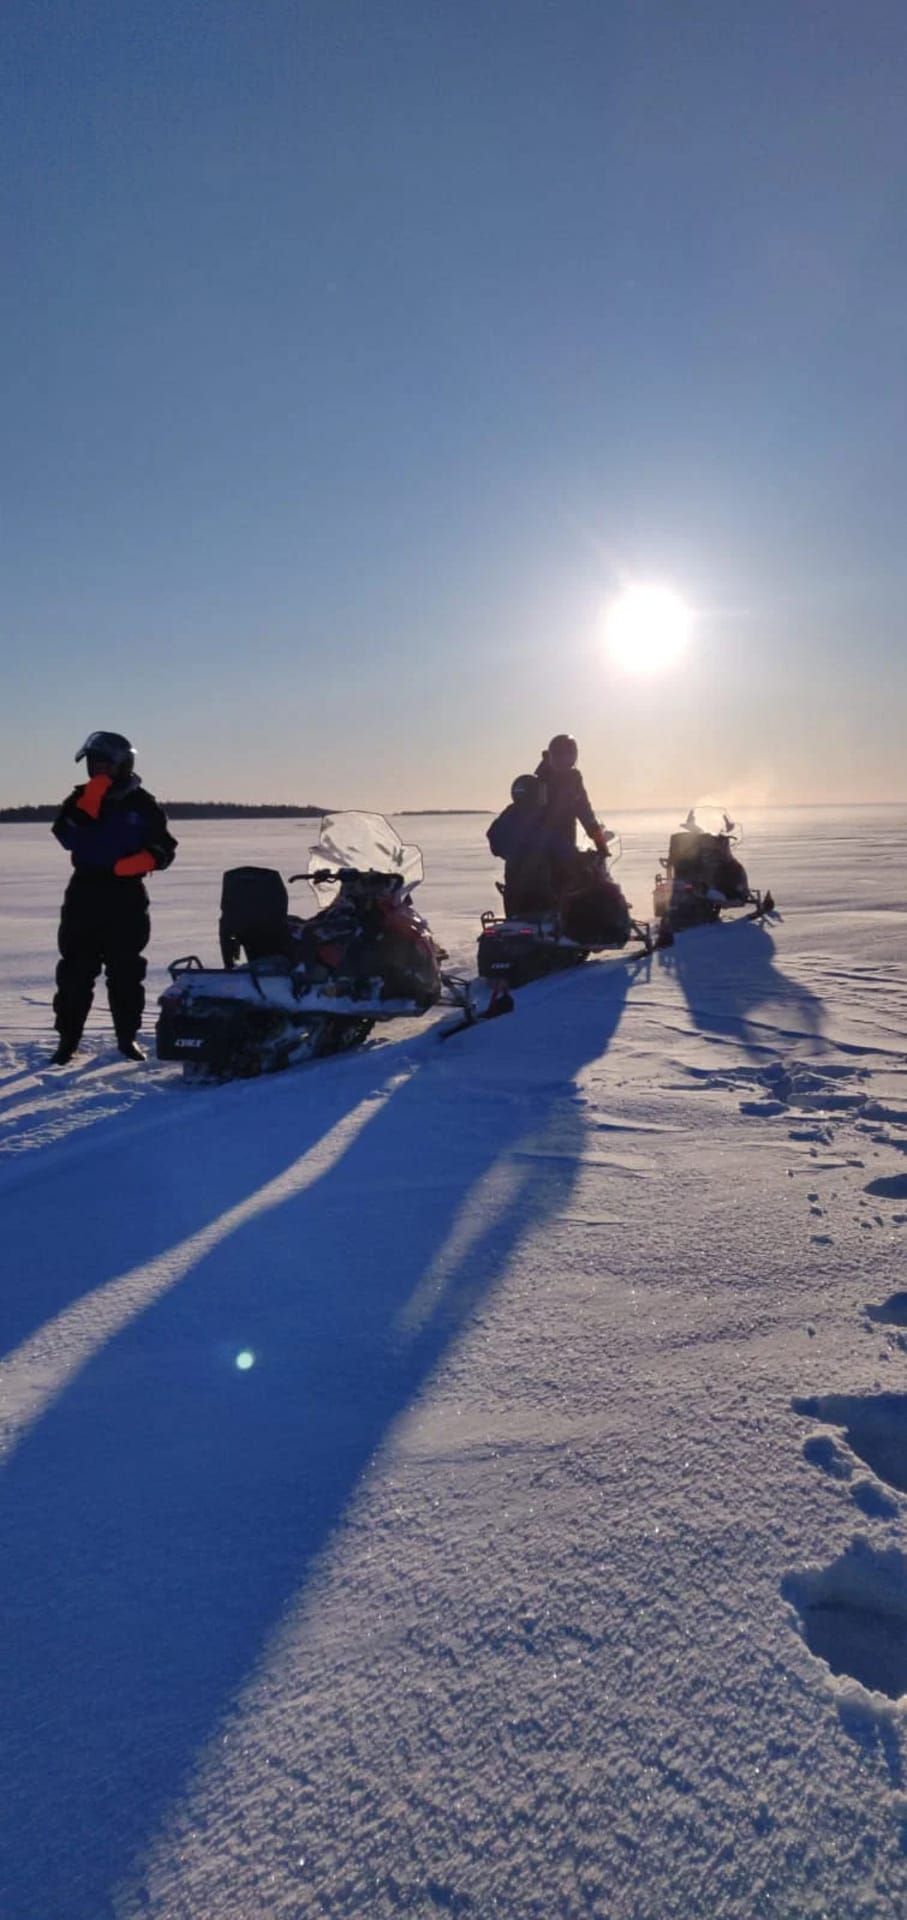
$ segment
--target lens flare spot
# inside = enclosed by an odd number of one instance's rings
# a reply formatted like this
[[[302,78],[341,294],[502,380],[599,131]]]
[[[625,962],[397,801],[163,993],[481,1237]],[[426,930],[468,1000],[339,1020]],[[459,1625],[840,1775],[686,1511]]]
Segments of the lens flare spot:
[[[687,649],[693,614],[680,595],[669,587],[639,584],[627,587],[611,604],[604,615],[604,634],[609,653],[616,664],[628,672],[646,675],[656,674],[676,663]]]
[[[255,1355],[251,1350],[243,1349],[237,1355],[235,1361],[235,1365],[238,1370],[244,1372],[249,1370],[255,1365]]]

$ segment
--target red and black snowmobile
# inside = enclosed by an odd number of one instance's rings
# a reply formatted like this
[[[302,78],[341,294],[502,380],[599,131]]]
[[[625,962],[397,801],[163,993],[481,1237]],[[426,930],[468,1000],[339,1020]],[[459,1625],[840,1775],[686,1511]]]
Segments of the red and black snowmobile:
[[[223,968],[207,968],[195,954],[175,960],[170,966],[171,984],[161,996],[156,1038],[157,1059],[182,1062],[187,1079],[217,1080],[254,1075],[361,1045],[376,1023],[421,1016],[439,1004],[458,1008],[464,1025],[508,1008],[482,981],[470,981],[441,971],[445,956],[412,903],[412,892],[423,876],[421,851],[404,845],[383,816],[347,813],[325,817],[305,875],[293,875],[290,881],[308,879],[323,904],[310,919],[290,914],[287,888],[279,873],[267,868],[239,867],[224,874],[219,931]]]

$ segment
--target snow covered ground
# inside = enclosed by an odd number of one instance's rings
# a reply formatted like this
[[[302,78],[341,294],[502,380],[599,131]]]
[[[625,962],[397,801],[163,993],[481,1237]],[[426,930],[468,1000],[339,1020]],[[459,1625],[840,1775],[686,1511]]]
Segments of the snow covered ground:
[[[13,1920],[309,1920],[309,1916],[605,1916],[607,1920],[860,1920],[903,1913],[907,1892],[907,1557],[907,808],[753,815],[742,852],[754,883],[774,887],[781,919],[691,932],[649,963],[613,958],[524,991],[514,1016],[441,1045],[430,1023],[412,1024],[353,1056],[221,1090],[185,1090],[171,1067],[130,1067],[114,1053],[103,997],[77,1064],[48,1069],[54,931],[66,863],[44,828],[0,827],[0,1209],[2,1258],[0,1392],[0,1916]],[[213,959],[220,869],[250,859],[294,870],[310,835],[299,823],[182,824],[177,865],[154,883],[149,1008],[171,957],[194,948]],[[402,821],[427,856],[422,907],[457,960],[470,959],[478,911],[495,900],[482,819]],[[674,816],[609,818],[625,839],[619,877],[641,913]]]

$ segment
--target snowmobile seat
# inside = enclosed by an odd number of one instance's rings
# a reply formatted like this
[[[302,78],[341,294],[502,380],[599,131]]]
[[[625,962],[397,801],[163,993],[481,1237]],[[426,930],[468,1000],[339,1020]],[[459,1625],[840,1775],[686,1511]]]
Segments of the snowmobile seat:
[[[247,866],[226,871],[223,875],[219,929],[220,945],[225,967],[231,970],[243,951],[250,962],[280,957],[291,958],[291,933],[288,914],[289,898],[283,879],[276,870]]]

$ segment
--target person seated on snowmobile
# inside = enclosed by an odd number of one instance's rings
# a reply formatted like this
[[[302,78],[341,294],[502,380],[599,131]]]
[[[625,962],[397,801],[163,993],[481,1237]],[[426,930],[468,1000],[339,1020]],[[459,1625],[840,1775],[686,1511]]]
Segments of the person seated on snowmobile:
[[[745,868],[732,852],[734,827],[727,813],[723,818],[724,831],[709,831],[701,827],[696,818],[695,810],[691,809],[682,827],[671,836],[668,857],[668,869],[671,876],[706,893],[717,892],[729,901],[745,901],[748,896],[748,880]]]
[[[486,835],[492,853],[506,863],[503,888],[505,913],[509,916],[550,912],[554,905],[551,864],[551,851],[548,845],[541,804],[540,783],[534,775],[522,774],[515,778],[511,787],[511,803],[491,824]]]
[[[607,854],[608,837],[593,812],[577,762],[578,756],[577,743],[572,736],[560,734],[553,737],[542,755],[535,777],[539,784],[539,801],[545,838],[551,851],[554,884],[557,889],[570,877],[576,855],[576,825],[581,825],[600,854]]]
[[[744,867],[732,852],[733,824],[725,814],[724,821],[726,831],[716,835],[717,853],[712,881],[713,886],[729,900],[746,900],[748,893],[748,878]]]

